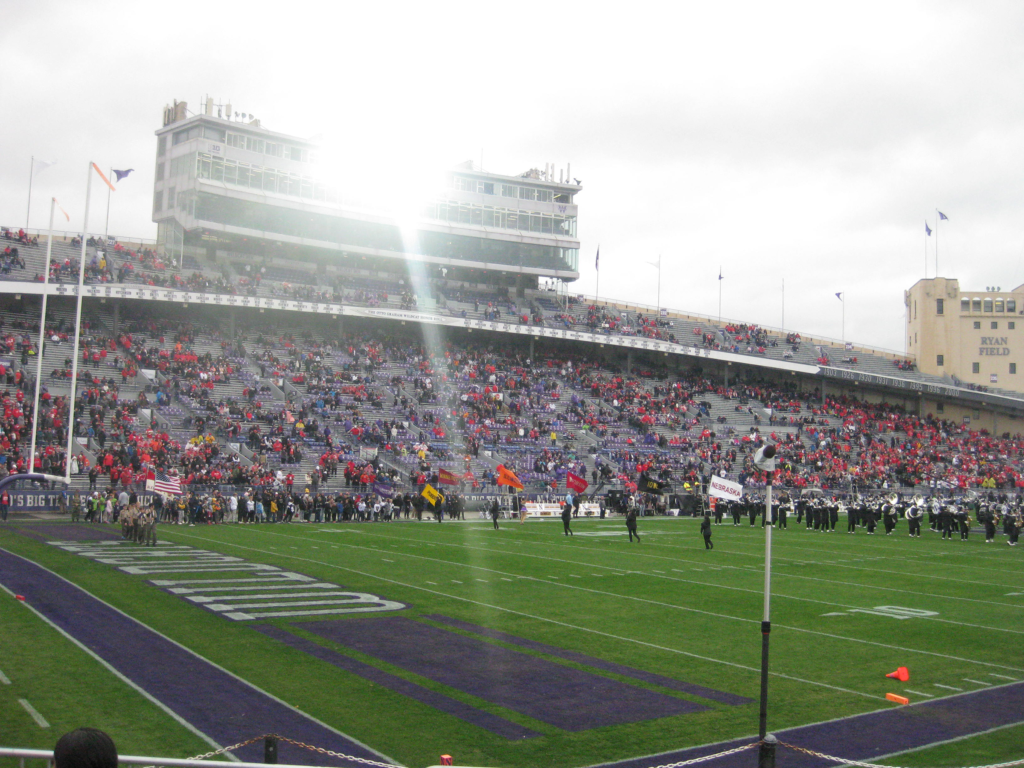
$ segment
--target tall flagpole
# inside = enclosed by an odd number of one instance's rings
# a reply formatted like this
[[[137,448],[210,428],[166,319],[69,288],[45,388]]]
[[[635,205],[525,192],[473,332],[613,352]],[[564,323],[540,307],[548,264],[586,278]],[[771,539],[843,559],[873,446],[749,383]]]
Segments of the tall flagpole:
[[[842,340],[845,348],[845,298],[846,294],[844,290],[842,300]]]
[[[722,302],[722,269],[720,264],[720,272],[718,277],[719,287],[719,299],[718,324],[721,325],[721,318],[722,310],[721,312]]]
[[[104,234],[104,246],[105,246],[108,238],[109,226],[109,216],[111,193],[110,187],[108,186],[105,227]],[[112,166],[109,171],[109,175],[113,176]]]
[[[935,257],[935,277],[938,278],[938,241],[939,237],[938,232],[940,218],[937,214],[936,220],[935,235],[936,240]],[[936,208],[936,213],[938,214],[938,210]]]
[[[70,483],[70,477],[72,449],[74,434],[74,418],[77,381],[77,373],[79,358],[79,344],[81,333],[81,321],[84,279],[84,273],[88,235],[88,223],[93,163],[90,161],[87,174],[87,186],[80,258],[80,267],[77,291],[76,314],[72,362],[72,371],[69,402],[68,433],[67,448],[65,460],[65,482]]]
[[[597,253],[595,261],[595,269],[597,273],[596,288],[596,299],[599,303],[600,292],[599,289],[600,279],[599,258],[600,246],[598,246]]]
[[[785,332],[784,328],[785,324],[785,287],[784,278],[782,278],[782,312],[781,329],[784,334]]]
[[[45,342],[45,322],[47,311],[47,303],[48,295],[46,291],[48,280],[52,248],[53,223],[56,204],[56,199],[52,197],[48,231],[46,259],[43,277],[44,291],[42,295],[39,343],[37,347],[37,356],[36,377],[33,402],[33,417],[28,468],[29,472],[34,472],[37,435],[40,411],[39,404],[42,370],[43,350]],[[65,460],[70,463],[70,455]]]
[[[30,163],[30,175],[28,193],[28,198],[26,220],[26,231],[29,227],[29,223],[31,204],[32,182],[34,170],[34,156],[32,156]]]

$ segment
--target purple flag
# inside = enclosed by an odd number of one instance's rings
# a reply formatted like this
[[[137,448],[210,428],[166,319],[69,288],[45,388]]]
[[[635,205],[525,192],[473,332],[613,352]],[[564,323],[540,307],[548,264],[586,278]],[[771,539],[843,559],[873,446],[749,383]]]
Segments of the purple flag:
[[[932,233],[932,231],[927,222],[925,222],[925,226],[926,236],[930,236]]]

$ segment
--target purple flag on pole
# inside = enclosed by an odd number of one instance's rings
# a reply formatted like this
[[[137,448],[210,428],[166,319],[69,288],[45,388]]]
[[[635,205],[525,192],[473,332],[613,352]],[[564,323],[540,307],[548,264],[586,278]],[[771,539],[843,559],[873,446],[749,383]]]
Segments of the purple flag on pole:
[[[927,222],[925,222],[925,226],[926,236],[930,236],[932,233],[932,231]]]
[[[115,181],[118,182],[129,175],[135,169],[120,170],[112,169],[112,171],[115,176]]]

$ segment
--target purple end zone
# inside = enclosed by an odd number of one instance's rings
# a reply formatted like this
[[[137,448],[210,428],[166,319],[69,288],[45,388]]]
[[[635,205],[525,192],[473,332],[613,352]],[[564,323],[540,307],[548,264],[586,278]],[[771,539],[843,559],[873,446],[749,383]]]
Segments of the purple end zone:
[[[0,549],[0,584],[25,597],[28,604],[192,726],[222,745],[230,745],[263,733],[279,733],[293,739],[364,758],[380,760],[380,756],[235,677],[97,599],[53,573],[21,557]],[[279,758],[282,763],[337,766],[337,759],[280,742]],[[242,761],[259,762],[264,758],[262,742],[235,751]]]
[[[509,739],[521,739],[542,735],[537,732],[506,719],[479,709],[470,705],[354,659],[271,625],[259,625],[252,628],[270,637],[383,687],[392,690],[459,718],[464,721]]]
[[[120,527],[101,524],[90,524],[39,525],[31,526],[19,526],[14,529],[20,534],[45,542],[52,541],[98,541],[117,540],[121,539]]]
[[[595,658],[582,653],[570,651],[520,637],[498,630],[492,629],[456,619],[439,615],[424,615],[425,618],[479,635],[547,654],[605,671],[730,705],[741,705],[751,703],[752,699],[734,694],[723,692],[656,674]]]
[[[774,732],[779,741],[851,760],[871,761],[887,755],[923,748],[935,743],[982,733],[998,727],[1024,723],[1024,681],[907,706],[895,706],[871,713]],[[601,765],[610,768],[642,768],[691,759],[719,752],[754,741],[756,737],[748,738]],[[836,764],[779,746],[778,763],[789,768],[823,768]],[[756,748],[703,763],[711,768],[748,768],[756,762]]]
[[[568,731],[577,731],[702,711],[707,707],[685,700],[643,689],[431,626],[403,617],[301,623],[297,625],[309,632],[443,684]]]

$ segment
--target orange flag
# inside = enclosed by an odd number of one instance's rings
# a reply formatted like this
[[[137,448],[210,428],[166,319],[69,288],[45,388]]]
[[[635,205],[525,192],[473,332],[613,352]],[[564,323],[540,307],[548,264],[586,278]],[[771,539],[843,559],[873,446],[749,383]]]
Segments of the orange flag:
[[[113,185],[102,172],[98,166],[93,162],[92,165],[93,168],[98,174],[112,191],[116,191],[116,189]]]
[[[518,490],[523,490],[524,486],[513,472],[502,465],[497,466],[498,477],[497,484],[499,485],[506,485],[517,489]]]

